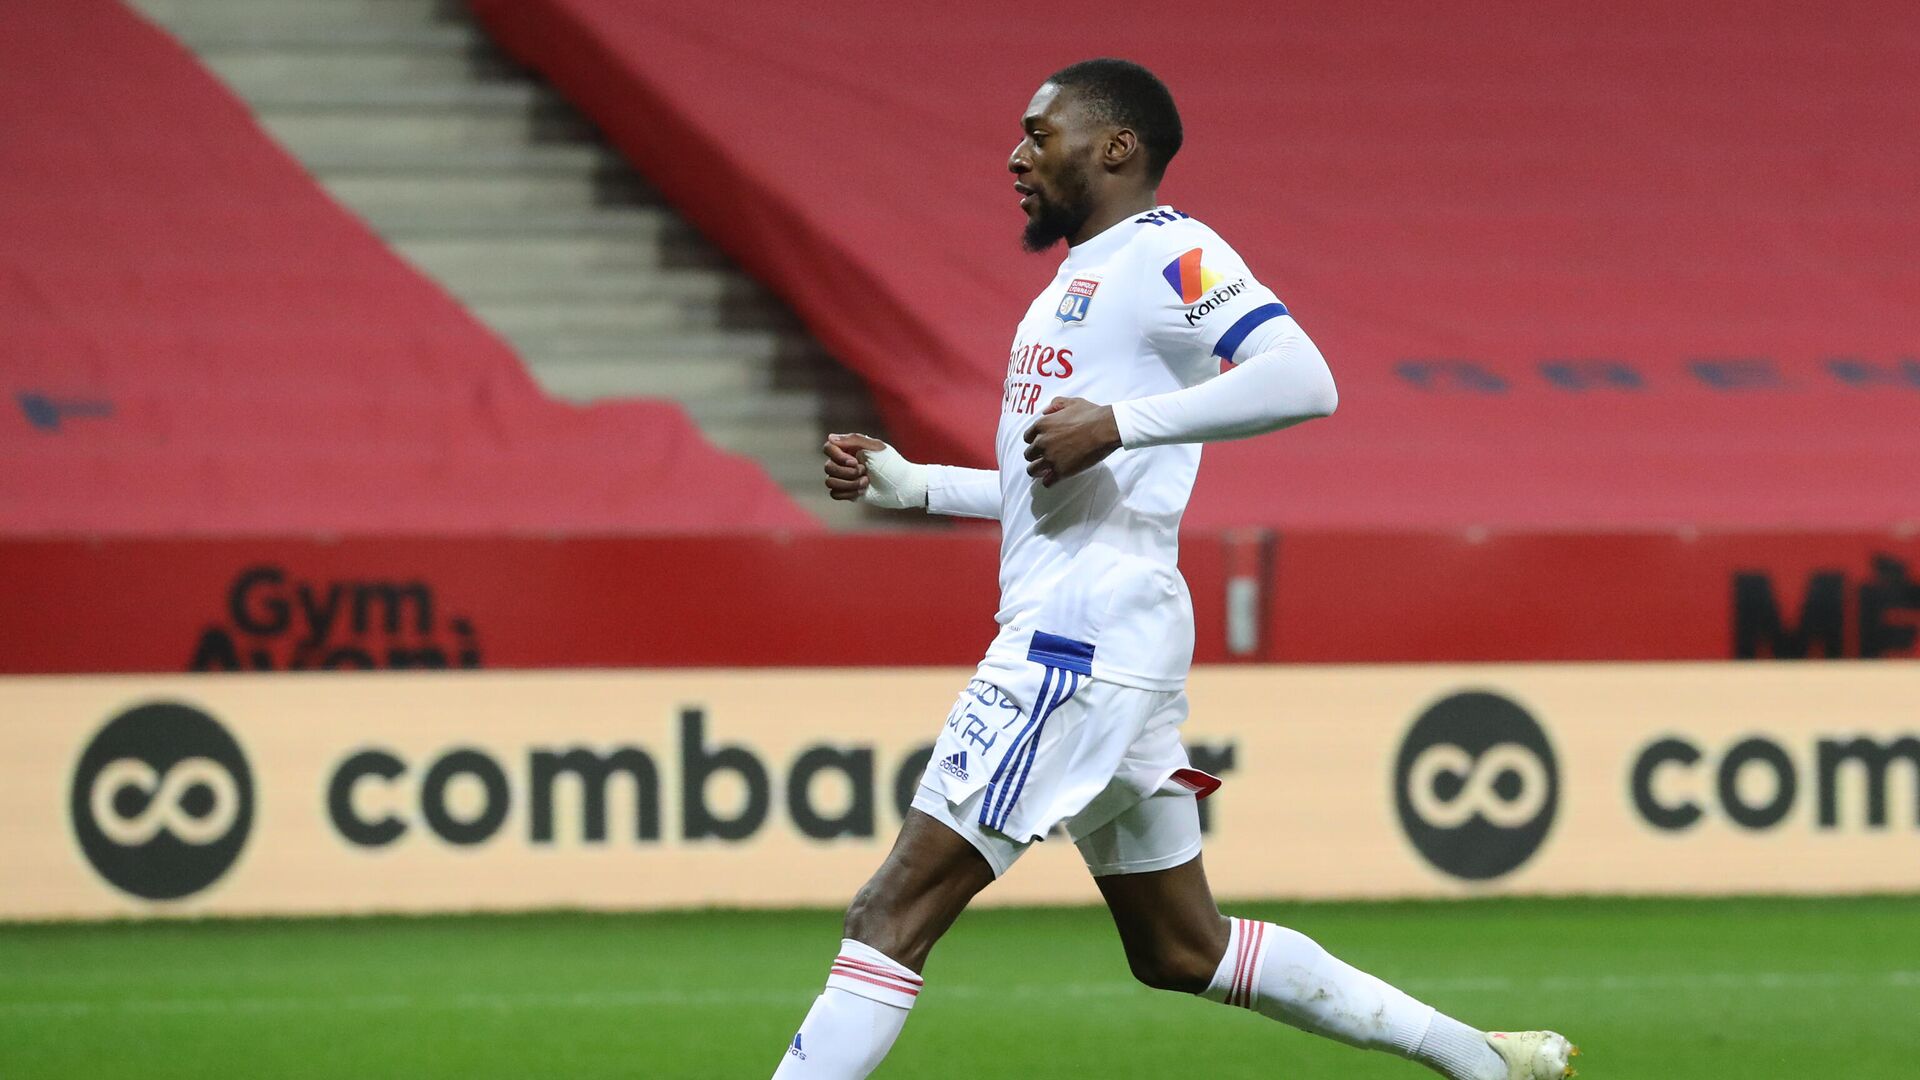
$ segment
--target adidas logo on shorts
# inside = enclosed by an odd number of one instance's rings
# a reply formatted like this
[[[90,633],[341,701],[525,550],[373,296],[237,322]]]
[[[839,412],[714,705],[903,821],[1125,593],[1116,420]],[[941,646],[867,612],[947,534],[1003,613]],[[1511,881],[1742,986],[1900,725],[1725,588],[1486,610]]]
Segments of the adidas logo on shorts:
[[[964,782],[969,779],[967,768],[967,752],[963,750],[948,757],[940,763],[941,770]]]
[[[802,1047],[802,1033],[796,1032],[788,1051],[789,1054],[794,1056],[801,1060],[806,1060],[807,1056]]]

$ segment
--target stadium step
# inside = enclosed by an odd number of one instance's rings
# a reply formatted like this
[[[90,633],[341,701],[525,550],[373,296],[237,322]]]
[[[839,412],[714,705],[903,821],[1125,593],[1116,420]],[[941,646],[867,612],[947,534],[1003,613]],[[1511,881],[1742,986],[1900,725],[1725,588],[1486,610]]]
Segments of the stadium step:
[[[135,0],[134,6],[163,25],[191,27],[219,23],[241,23],[282,28],[344,26],[369,23],[402,26],[430,25],[438,21],[458,19],[464,14],[461,0]]]
[[[754,458],[804,505],[822,511],[819,446],[827,430],[879,431],[866,389],[801,329],[795,317],[685,222],[549,88],[491,46],[458,0],[131,0],[135,6],[175,34],[247,101],[262,123],[332,194],[515,346],[547,393],[576,403],[636,396],[677,399],[717,446]],[[830,524],[863,524],[879,516],[849,509],[822,514]]]
[[[639,355],[672,357],[682,362],[699,363],[734,360],[771,361],[779,357],[791,336],[780,331],[643,327],[569,328],[554,330],[528,329],[506,332],[521,354],[542,359],[601,354],[630,349]]]
[[[303,107],[355,108],[377,113],[384,110],[507,111],[561,108],[559,101],[548,89],[524,81],[465,81],[442,83],[424,82],[401,85],[368,84],[352,81],[333,83],[306,82],[292,83],[272,83],[248,90],[235,87],[258,111]]]
[[[432,272],[442,268],[480,263],[509,268],[528,276],[581,273],[654,267],[718,266],[724,263],[719,254],[692,232],[668,236],[634,237],[564,234],[557,236],[488,236],[472,237],[416,236],[398,240],[397,244],[417,265]]]
[[[347,145],[368,149],[384,148],[400,152],[419,152],[434,149],[496,146],[502,143],[553,144],[588,136],[590,130],[579,117],[553,108],[510,110],[384,109],[371,116],[361,109],[318,106],[285,106],[258,116],[273,135],[296,153]]]
[[[770,297],[762,294],[755,296],[651,296],[632,302],[567,297],[543,301],[514,298],[475,302],[472,307],[493,327],[509,336],[562,331],[618,331],[642,333],[664,328],[712,328],[734,327],[758,330],[791,330],[792,318]]]
[[[651,204],[613,207],[596,207],[578,211],[538,211],[507,217],[489,214],[474,215],[456,208],[429,206],[396,211],[373,222],[382,233],[388,236],[502,238],[518,237],[621,236],[637,240],[658,239],[676,230],[691,232],[682,220],[663,207]]]
[[[586,354],[540,360],[540,381],[557,396],[578,401],[589,401],[608,396],[605,387],[618,386],[622,393],[684,399],[748,394],[763,390],[772,380],[770,367],[756,367],[743,364],[705,364],[686,358],[642,363],[626,352],[600,355]]]
[[[478,173],[513,176],[584,177],[627,172],[617,157],[597,146],[570,144],[524,145],[452,149],[425,148],[409,151],[382,147],[373,149],[343,146],[336,142],[301,152],[303,162],[316,173],[437,177]]]
[[[603,302],[618,303],[670,302],[723,305],[742,302],[756,294],[730,269],[675,268],[667,272],[656,268],[598,272],[587,276],[562,280],[536,279],[501,266],[480,264],[447,268],[438,278],[441,283],[476,309],[499,303]]]
[[[230,15],[201,21],[186,17],[168,18],[164,25],[211,64],[220,54],[254,48],[275,48],[299,54],[334,50],[405,51],[421,56],[453,52],[493,51],[480,28],[464,22],[395,22],[366,21],[324,24],[234,19]],[[144,2],[138,5],[151,11],[161,5],[156,2]],[[173,6],[184,6],[177,0]]]
[[[524,175],[479,173],[462,175],[406,174],[344,170],[315,170],[315,174],[338,199],[370,218],[412,209],[456,207],[464,211],[504,214],[551,210],[582,211],[605,205],[638,202],[649,190],[620,173]]]
[[[502,79],[514,76],[516,69],[495,54],[469,48],[420,48],[397,45],[373,46],[347,43],[314,47],[282,43],[227,43],[203,46],[204,35],[196,42],[201,58],[235,88],[244,92],[282,92],[292,86],[323,88],[346,81],[371,85],[421,85],[471,78]]]

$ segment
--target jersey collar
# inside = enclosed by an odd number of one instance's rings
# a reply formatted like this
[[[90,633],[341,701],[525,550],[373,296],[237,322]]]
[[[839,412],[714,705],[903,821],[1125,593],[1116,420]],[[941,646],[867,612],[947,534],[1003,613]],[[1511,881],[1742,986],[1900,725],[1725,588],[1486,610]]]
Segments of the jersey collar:
[[[1079,268],[1104,262],[1121,248],[1140,226],[1141,216],[1125,218],[1081,243],[1070,247],[1063,265],[1070,268]],[[1168,209],[1164,205],[1155,209]]]

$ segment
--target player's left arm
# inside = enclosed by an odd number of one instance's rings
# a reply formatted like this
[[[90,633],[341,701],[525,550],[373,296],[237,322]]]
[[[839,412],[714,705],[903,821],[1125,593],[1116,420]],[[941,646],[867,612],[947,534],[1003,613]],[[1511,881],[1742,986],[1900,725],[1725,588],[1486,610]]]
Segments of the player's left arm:
[[[1272,432],[1334,413],[1339,398],[1331,371],[1317,347],[1291,316],[1280,316],[1260,324],[1238,347],[1245,358],[1212,379],[1182,390],[1115,403],[1111,408],[1120,445],[1132,448],[1178,443],[1235,440]]]
[[[1118,449],[1240,439],[1276,431],[1334,413],[1338,399],[1333,377],[1317,347],[1291,317],[1280,317],[1255,330],[1244,346],[1252,355],[1210,380],[1181,390],[1104,405],[1077,398],[1055,398],[1027,434],[1029,473],[1048,486],[1094,465]]]
[[[1323,356],[1284,306],[1221,238],[1196,224],[1170,228],[1149,264],[1159,269],[1139,295],[1140,328],[1150,348],[1193,384],[1176,391],[1105,404],[1070,398],[1054,400],[1027,434],[1029,473],[1048,485],[1094,465],[1118,449],[1248,438],[1333,413],[1338,395]],[[1224,361],[1233,366],[1209,378],[1192,377]]]

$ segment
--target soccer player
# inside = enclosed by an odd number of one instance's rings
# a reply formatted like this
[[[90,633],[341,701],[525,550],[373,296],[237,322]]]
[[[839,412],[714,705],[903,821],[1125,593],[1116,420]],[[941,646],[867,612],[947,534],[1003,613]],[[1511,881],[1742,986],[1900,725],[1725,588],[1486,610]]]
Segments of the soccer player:
[[[1201,442],[1256,436],[1333,413],[1336,387],[1318,350],[1280,302],[1211,228],[1156,199],[1158,185],[1183,136],[1169,90],[1140,65],[1098,58],[1057,71],[1033,95],[1008,164],[1026,217],[1024,247],[1035,253],[1067,240],[1066,260],[1020,321],[1010,353],[997,437],[998,471],[912,463],[878,439],[836,434],[827,440],[826,484],[835,499],[1000,521],[1002,531],[1000,631],[950,713],[893,850],[852,902],[828,979],[774,1074],[777,1080],[852,1080],[870,1075],[895,1041],[921,988],[928,954],[975,894],[1008,870],[1030,844],[1064,822],[1109,906],[1132,971],[1144,984],[1245,1008],[1318,1035],[1412,1059],[1453,1080],[1556,1080],[1570,1074],[1568,1040],[1553,1032],[1483,1033],[1338,960],[1298,931],[1219,914],[1203,866],[1197,802],[1221,782],[1191,767],[1179,739],[1193,639],[1190,597],[1176,566],[1177,529],[1198,469]]]

